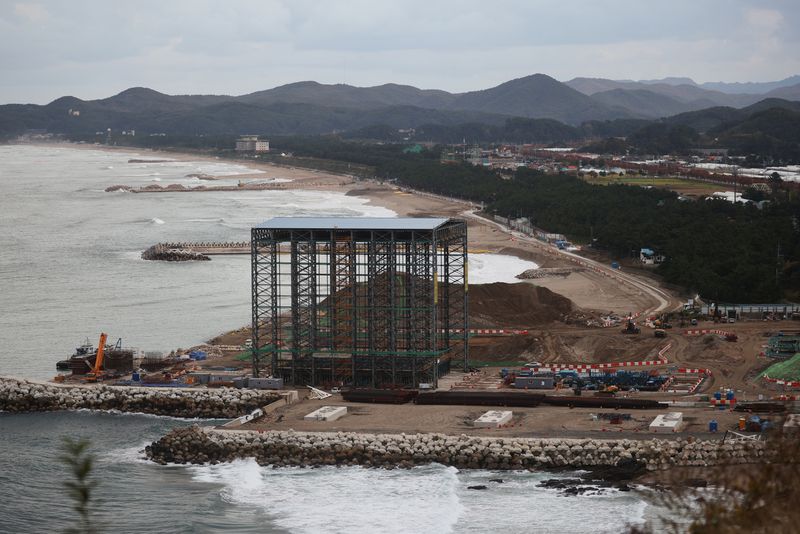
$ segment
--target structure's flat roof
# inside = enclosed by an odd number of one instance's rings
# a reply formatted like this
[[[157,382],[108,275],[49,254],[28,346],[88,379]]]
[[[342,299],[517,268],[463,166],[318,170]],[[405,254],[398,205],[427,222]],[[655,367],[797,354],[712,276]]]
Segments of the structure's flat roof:
[[[448,218],[422,218],[400,217],[395,218],[383,217],[275,217],[257,225],[256,228],[280,230],[294,230],[298,229],[329,230],[337,229],[342,230],[433,230],[447,222]]]

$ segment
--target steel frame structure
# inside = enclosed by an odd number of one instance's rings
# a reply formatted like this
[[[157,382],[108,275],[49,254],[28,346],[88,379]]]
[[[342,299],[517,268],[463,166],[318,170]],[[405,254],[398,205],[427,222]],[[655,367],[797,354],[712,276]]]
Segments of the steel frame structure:
[[[415,387],[427,383],[436,388],[439,376],[449,370],[452,361],[468,366],[468,266],[466,221],[453,219],[275,218],[251,229],[253,376],[271,374],[293,385],[372,387]]]

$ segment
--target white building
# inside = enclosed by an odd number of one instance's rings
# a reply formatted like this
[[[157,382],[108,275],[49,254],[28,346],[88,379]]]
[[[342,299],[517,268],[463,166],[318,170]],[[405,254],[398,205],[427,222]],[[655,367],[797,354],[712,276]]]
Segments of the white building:
[[[259,140],[257,136],[241,136],[236,143],[236,151],[241,152],[269,152],[269,141]]]

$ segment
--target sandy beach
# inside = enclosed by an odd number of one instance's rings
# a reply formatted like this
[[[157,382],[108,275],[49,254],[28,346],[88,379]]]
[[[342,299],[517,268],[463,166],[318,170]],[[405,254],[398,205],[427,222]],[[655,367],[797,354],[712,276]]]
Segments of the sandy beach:
[[[213,194],[215,185],[230,187],[232,182],[243,183],[275,179],[292,180],[278,184],[281,189],[306,189],[323,191],[332,190],[368,199],[370,204],[390,209],[402,217],[423,217],[430,216],[464,218],[468,221],[469,247],[471,252],[483,252],[509,255],[534,262],[544,268],[574,268],[575,263],[559,255],[552,246],[515,236],[494,225],[470,216],[475,209],[470,203],[407,190],[395,186],[333,173],[291,166],[291,158],[287,158],[287,166],[250,159],[226,159],[195,153],[94,145],[62,143],[71,148],[136,153],[138,160],[221,161],[240,164],[255,171],[251,173],[210,177],[206,189],[196,192]],[[581,308],[595,312],[625,314],[653,307],[656,303],[652,295],[631,284],[623,283],[596,270],[576,269],[567,276],[544,277],[529,282],[547,288],[568,298]],[[169,192],[170,183],[159,183],[164,193]],[[669,306],[677,306],[681,300],[672,298]]]

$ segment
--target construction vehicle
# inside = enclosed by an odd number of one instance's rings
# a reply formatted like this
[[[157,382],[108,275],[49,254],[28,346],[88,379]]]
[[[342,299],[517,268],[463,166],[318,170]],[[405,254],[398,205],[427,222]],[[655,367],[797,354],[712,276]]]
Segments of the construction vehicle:
[[[619,390],[619,387],[615,385],[604,385],[602,388],[595,392],[595,396],[606,397],[614,397]]]
[[[640,332],[640,328],[636,326],[633,320],[632,319],[628,319],[626,326],[621,332],[624,334],[639,334]]]
[[[85,378],[85,382],[96,382],[100,379],[104,378],[103,365],[107,335],[106,333],[101,333],[95,358],[95,362],[92,371],[88,373]]]
[[[666,331],[663,329],[655,329],[654,333],[654,337],[659,338],[665,338],[666,336]]]
[[[581,396],[583,390],[586,386],[585,382],[580,378],[576,374],[572,382],[573,386],[573,391],[575,396]]]

